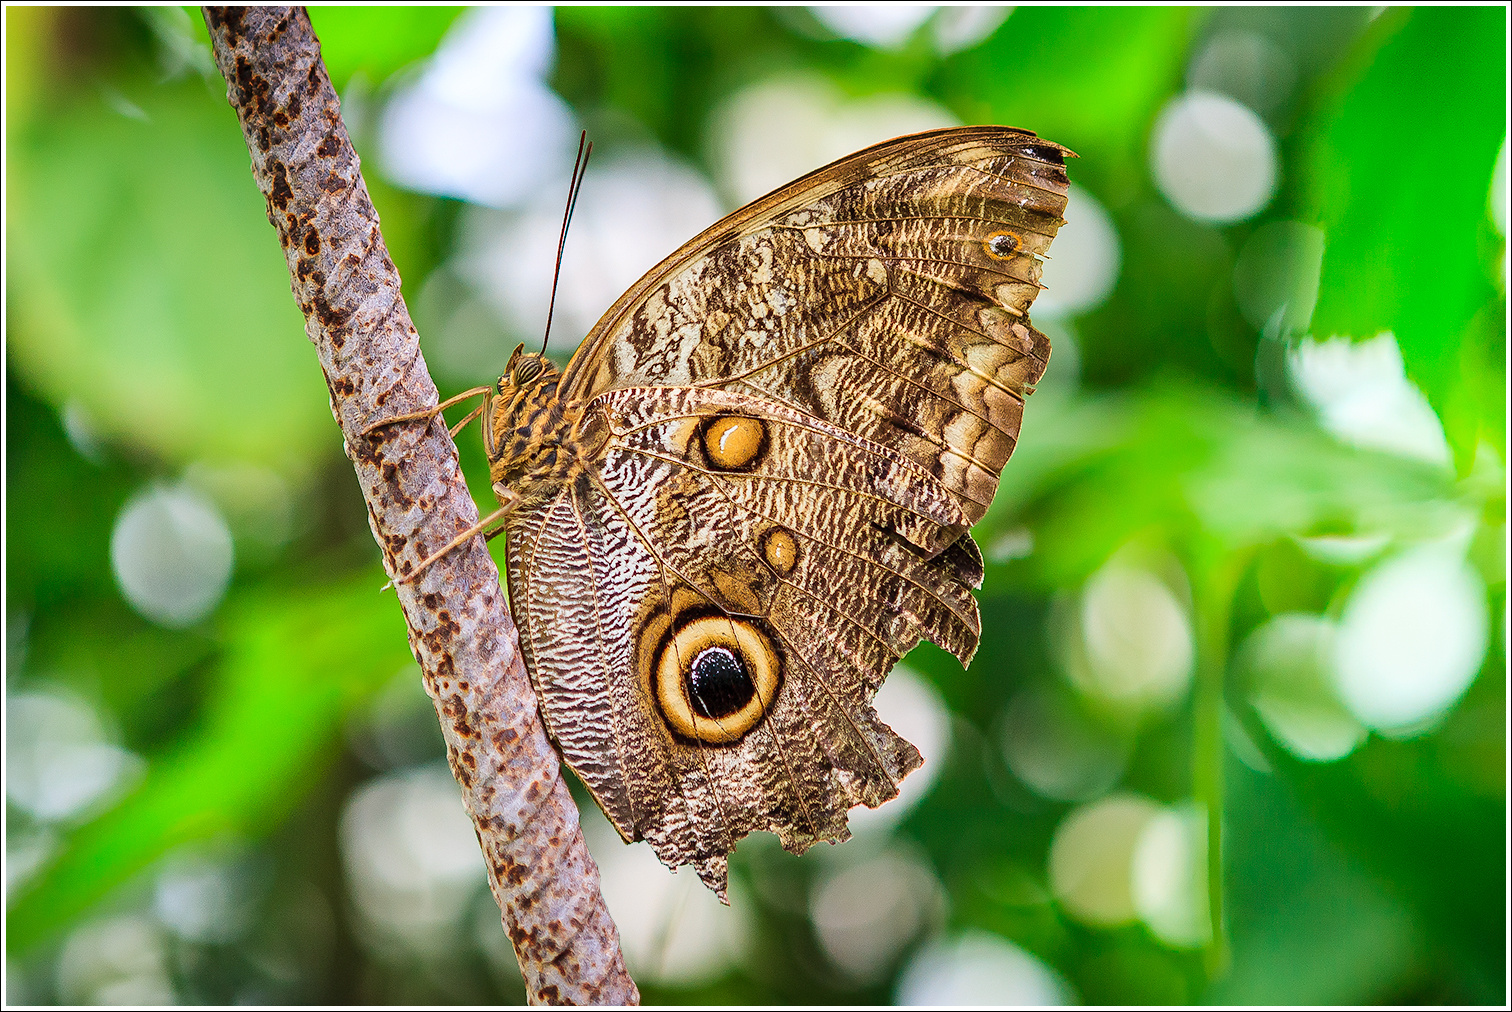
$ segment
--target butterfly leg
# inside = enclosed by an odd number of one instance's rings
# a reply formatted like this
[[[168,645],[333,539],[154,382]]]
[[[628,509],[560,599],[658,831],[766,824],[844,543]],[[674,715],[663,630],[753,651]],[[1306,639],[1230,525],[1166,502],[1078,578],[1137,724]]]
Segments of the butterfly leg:
[[[429,421],[440,415],[448,408],[466,399],[489,393],[493,387],[487,386],[479,386],[458,394],[439,403],[435,408],[396,416],[379,421],[363,430],[363,435],[367,436],[381,428],[403,422],[421,420]],[[453,436],[464,425],[483,410],[479,408],[451,430]]]
[[[455,439],[458,433],[469,423],[483,414],[486,405],[479,405],[461,420],[453,425],[449,429],[449,434],[451,438]]]
[[[428,567],[451,551],[505,518],[516,507],[512,497],[511,501],[459,534],[444,546],[423,560],[409,573],[394,578],[381,590],[397,584],[410,582],[420,576]],[[489,540],[505,528],[500,527],[496,530],[487,532],[484,540]]]

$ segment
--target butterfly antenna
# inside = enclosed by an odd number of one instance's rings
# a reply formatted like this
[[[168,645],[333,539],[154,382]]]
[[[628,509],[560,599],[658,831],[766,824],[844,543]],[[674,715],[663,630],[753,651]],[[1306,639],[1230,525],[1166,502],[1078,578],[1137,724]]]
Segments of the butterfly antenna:
[[[559,241],[542,350],[544,356],[548,343],[565,244],[565,240],[592,150],[592,143],[587,141],[585,129],[580,136],[580,142],[569,187],[569,194]]]

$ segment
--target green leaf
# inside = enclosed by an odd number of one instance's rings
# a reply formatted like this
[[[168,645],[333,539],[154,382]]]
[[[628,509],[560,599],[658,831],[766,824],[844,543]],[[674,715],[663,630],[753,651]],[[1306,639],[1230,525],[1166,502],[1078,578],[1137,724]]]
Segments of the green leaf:
[[[1482,250],[1493,164],[1505,135],[1505,7],[1416,7],[1399,30],[1382,44],[1362,72],[1339,74],[1336,92],[1321,104],[1301,166],[1308,196],[1304,201],[1324,229],[1327,243],[1313,328],[1319,336],[1344,335],[1365,339],[1387,329],[1395,332],[1408,373],[1441,412],[1462,382],[1460,348],[1475,315],[1496,298]],[[1449,434],[1461,455],[1474,449],[1475,433],[1451,425]],[[1503,409],[1485,410],[1488,427]],[[1500,350],[1485,359],[1500,365]]]
[[[76,401],[105,434],[180,462],[201,457],[239,458],[285,470],[299,469],[319,450],[337,444],[319,369],[289,287],[287,267],[253,180],[242,134],[219,86],[193,82],[129,87],[116,96],[117,111],[98,95],[83,99],[59,115],[39,120],[10,138],[10,361],[54,405]]]
[[[355,74],[362,73],[374,84],[381,83],[397,71],[430,55],[464,8],[460,6],[314,6],[308,8],[311,23],[320,41],[323,59],[338,93]]]
[[[350,584],[327,589],[275,595],[231,607],[226,653],[200,729],[180,750],[153,764],[143,784],[114,808],[67,836],[49,867],[12,900],[7,916],[7,951],[20,953],[59,932],[120,885],[175,847],[228,835],[256,837],[273,829],[320,780],[322,767],[329,761],[341,720],[410,660],[396,603],[377,593],[379,574],[367,572]]]

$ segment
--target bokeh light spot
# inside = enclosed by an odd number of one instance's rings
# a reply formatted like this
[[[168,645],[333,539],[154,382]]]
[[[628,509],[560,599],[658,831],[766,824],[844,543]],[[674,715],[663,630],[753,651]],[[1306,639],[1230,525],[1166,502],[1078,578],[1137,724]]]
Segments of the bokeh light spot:
[[[476,9],[462,14],[417,77],[398,88],[383,112],[379,134],[380,159],[387,175],[406,188],[498,207],[514,205],[528,198],[570,161],[577,137],[570,108],[543,83],[555,50],[551,8],[520,6]]]
[[[146,618],[169,627],[189,626],[208,615],[222,599],[233,567],[233,544],[229,529],[212,501],[188,486],[169,487],[156,486],[128,501],[117,519],[111,538],[111,561],[118,584],[129,603]]]
[[[1235,222],[1255,215],[1270,201],[1277,184],[1277,151],[1270,131],[1253,111],[1228,96],[1206,91],[1190,91],[1172,100],[1161,112],[1155,125],[1152,144],[1152,170],[1157,187],[1178,210],[1195,220],[1219,223]]]
[[[596,160],[581,189],[563,259],[553,326],[552,350],[561,354],[575,347],[615,300],[659,261],[720,216],[720,206],[709,183],[697,171],[652,147]],[[462,248],[455,268],[503,318],[514,333],[536,345],[545,329],[562,218],[561,200],[567,189],[565,180],[544,199],[518,215],[475,210],[464,219]]]
[[[1312,761],[1333,761],[1348,755],[1365,739],[1366,730],[1341,702],[1334,687],[1335,624],[1323,616],[1301,613],[1280,613],[1250,634],[1239,651],[1235,665],[1248,684],[1250,700],[1266,729],[1285,747],[1300,758]]]
[[[1190,683],[1194,653],[1192,631],[1185,609],[1167,584],[1147,570],[1115,558],[1094,575],[1083,590],[1078,613],[1079,642],[1071,645],[1070,673],[1073,683],[1089,696],[1127,710],[1162,708],[1181,698]]]
[[[1156,814],[1143,826],[1135,845],[1132,866],[1132,888],[1135,910],[1154,935],[1167,945],[1178,948],[1196,948],[1206,944],[1212,938],[1207,899],[1206,821],[1201,812],[1191,809],[1167,809]]]
[[[1385,733],[1410,734],[1426,731],[1464,694],[1481,666],[1490,639],[1485,585],[1453,543],[1419,546],[1384,560],[1365,575],[1347,600],[1341,619],[1336,652],[1337,689],[1344,703],[1362,724]]]
[[[1012,5],[989,6],[985,5],[947,5],[940,8],[932,23],[931,31],[937,53],[947,55],[973,48],[992,36],[1015,9]]]
[[[170,976],[164,932],[148,918],[132,915],[85,922],[69,935],[58,958],[56,977],[58,993],[64,1003],[128,1006],[135,1005],[159,1006],[177,1004],[179,1000]]]
[[[1114,927],[1132,922],[1138,916],[1133,891],[1133,860],[1143,830],[1162,811],[1157,803],[1138,795],[1120,794],[1077,807],[1064,818],[1055,831],[1049,854],[1049,875],[1052,892],[1073,918],[1096,927]]]
[[[931,869],[913,856],[897,852],[887,852],[832,872],[820,883],[811,897],[810,914],[820,943],[831,962],[857,983],[865,984],[878,982],[904,947],[930,922],[944,913],[944,891]]]
[[[934,941],[915,954],[901,975],[896,989],[895,1004],[908,1006],[925,1005],[949,1007],[1022,1005],[1041,1006],[1073,1004],[1075,997],[1061,976],[1039,959],[1003,937],[985,932],[970,931],[952,939]]]
[[[165,863],[154,884],[153,909],[159,921],[181,938],[203,944],[225,944],[238,938],[252,925],[255,913],[255,880],[245,856],[228,847],[224,854],[193,853],[179,855]]]
[[[142,772],[143,763],[135,754],[111,742],[100,716],[86,701],[62,689],[37,687],[10,692],[6,701],[6,789],[8,801],[38,820],[53,822],[70,819],[89,812],[117,795]]]
[[[744,204],[823,165],[873,144],[902,135],[958,124],[956,117],[941,106],[922,97],[904,93],[883,93],[850,100],[829,80],[813,73],[778,76],[745,88],[719,107],[711,117],[710,152],[721,186],[738,202]]]
[[[938,9],[937,5],[883,4],[860,4],[840,6],[810,6],[809,10],[818,21],[837,36],[878,49],[896,49],[907,43],[921,25]]]
[[[1420,390],[1408,380],[1394,335],[1388,331],[1363,342],[1339,336],[1326,341],[1304,338],[1288,355],[1288,370],[1297,389],[1317,413],[1324,428],[1346,444],[1391,452],[1448,468],[1451,464],[1451,455],[1441,422]]]
[[[349,797],[341,818],[340,837],[349,893],[359,916],[362,935],[368,944],[381,952],[435,955],[458,942],[468,901],[486,883],[485,870],[472,823],[463,808],[456,783],[444,768],[424,767],[381,776],[363,784]]]

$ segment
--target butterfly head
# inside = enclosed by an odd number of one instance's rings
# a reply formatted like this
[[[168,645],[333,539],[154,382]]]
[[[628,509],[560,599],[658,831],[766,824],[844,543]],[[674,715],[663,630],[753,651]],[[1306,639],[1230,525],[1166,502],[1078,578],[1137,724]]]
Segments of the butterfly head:
[[[518,392],[549,383],[554,386],[561,373],[553,362],[540,353],[525,352],[522,344],[516,347],[497,385],[497,396],[511,398]]]
[[[542,416],[550,414],[557,405],[557,389],[561,374],[557,366],[542,354],[526,352],[520,344],[514,351],[490,396],[490,437],[487,448],[492,460],[504,446],[499,440],[507,434],[500,428],[506,424],[518,428],[523,425],[536,425]]]
[[[489,399],[485,444],[497,493],[501,486],[524,500],[537,495],[551,495],[580,472],[584,441],[582,408],[563,405],[557,393],[562,374],[556,365],[542,354],[526,352],[517,346]]]

